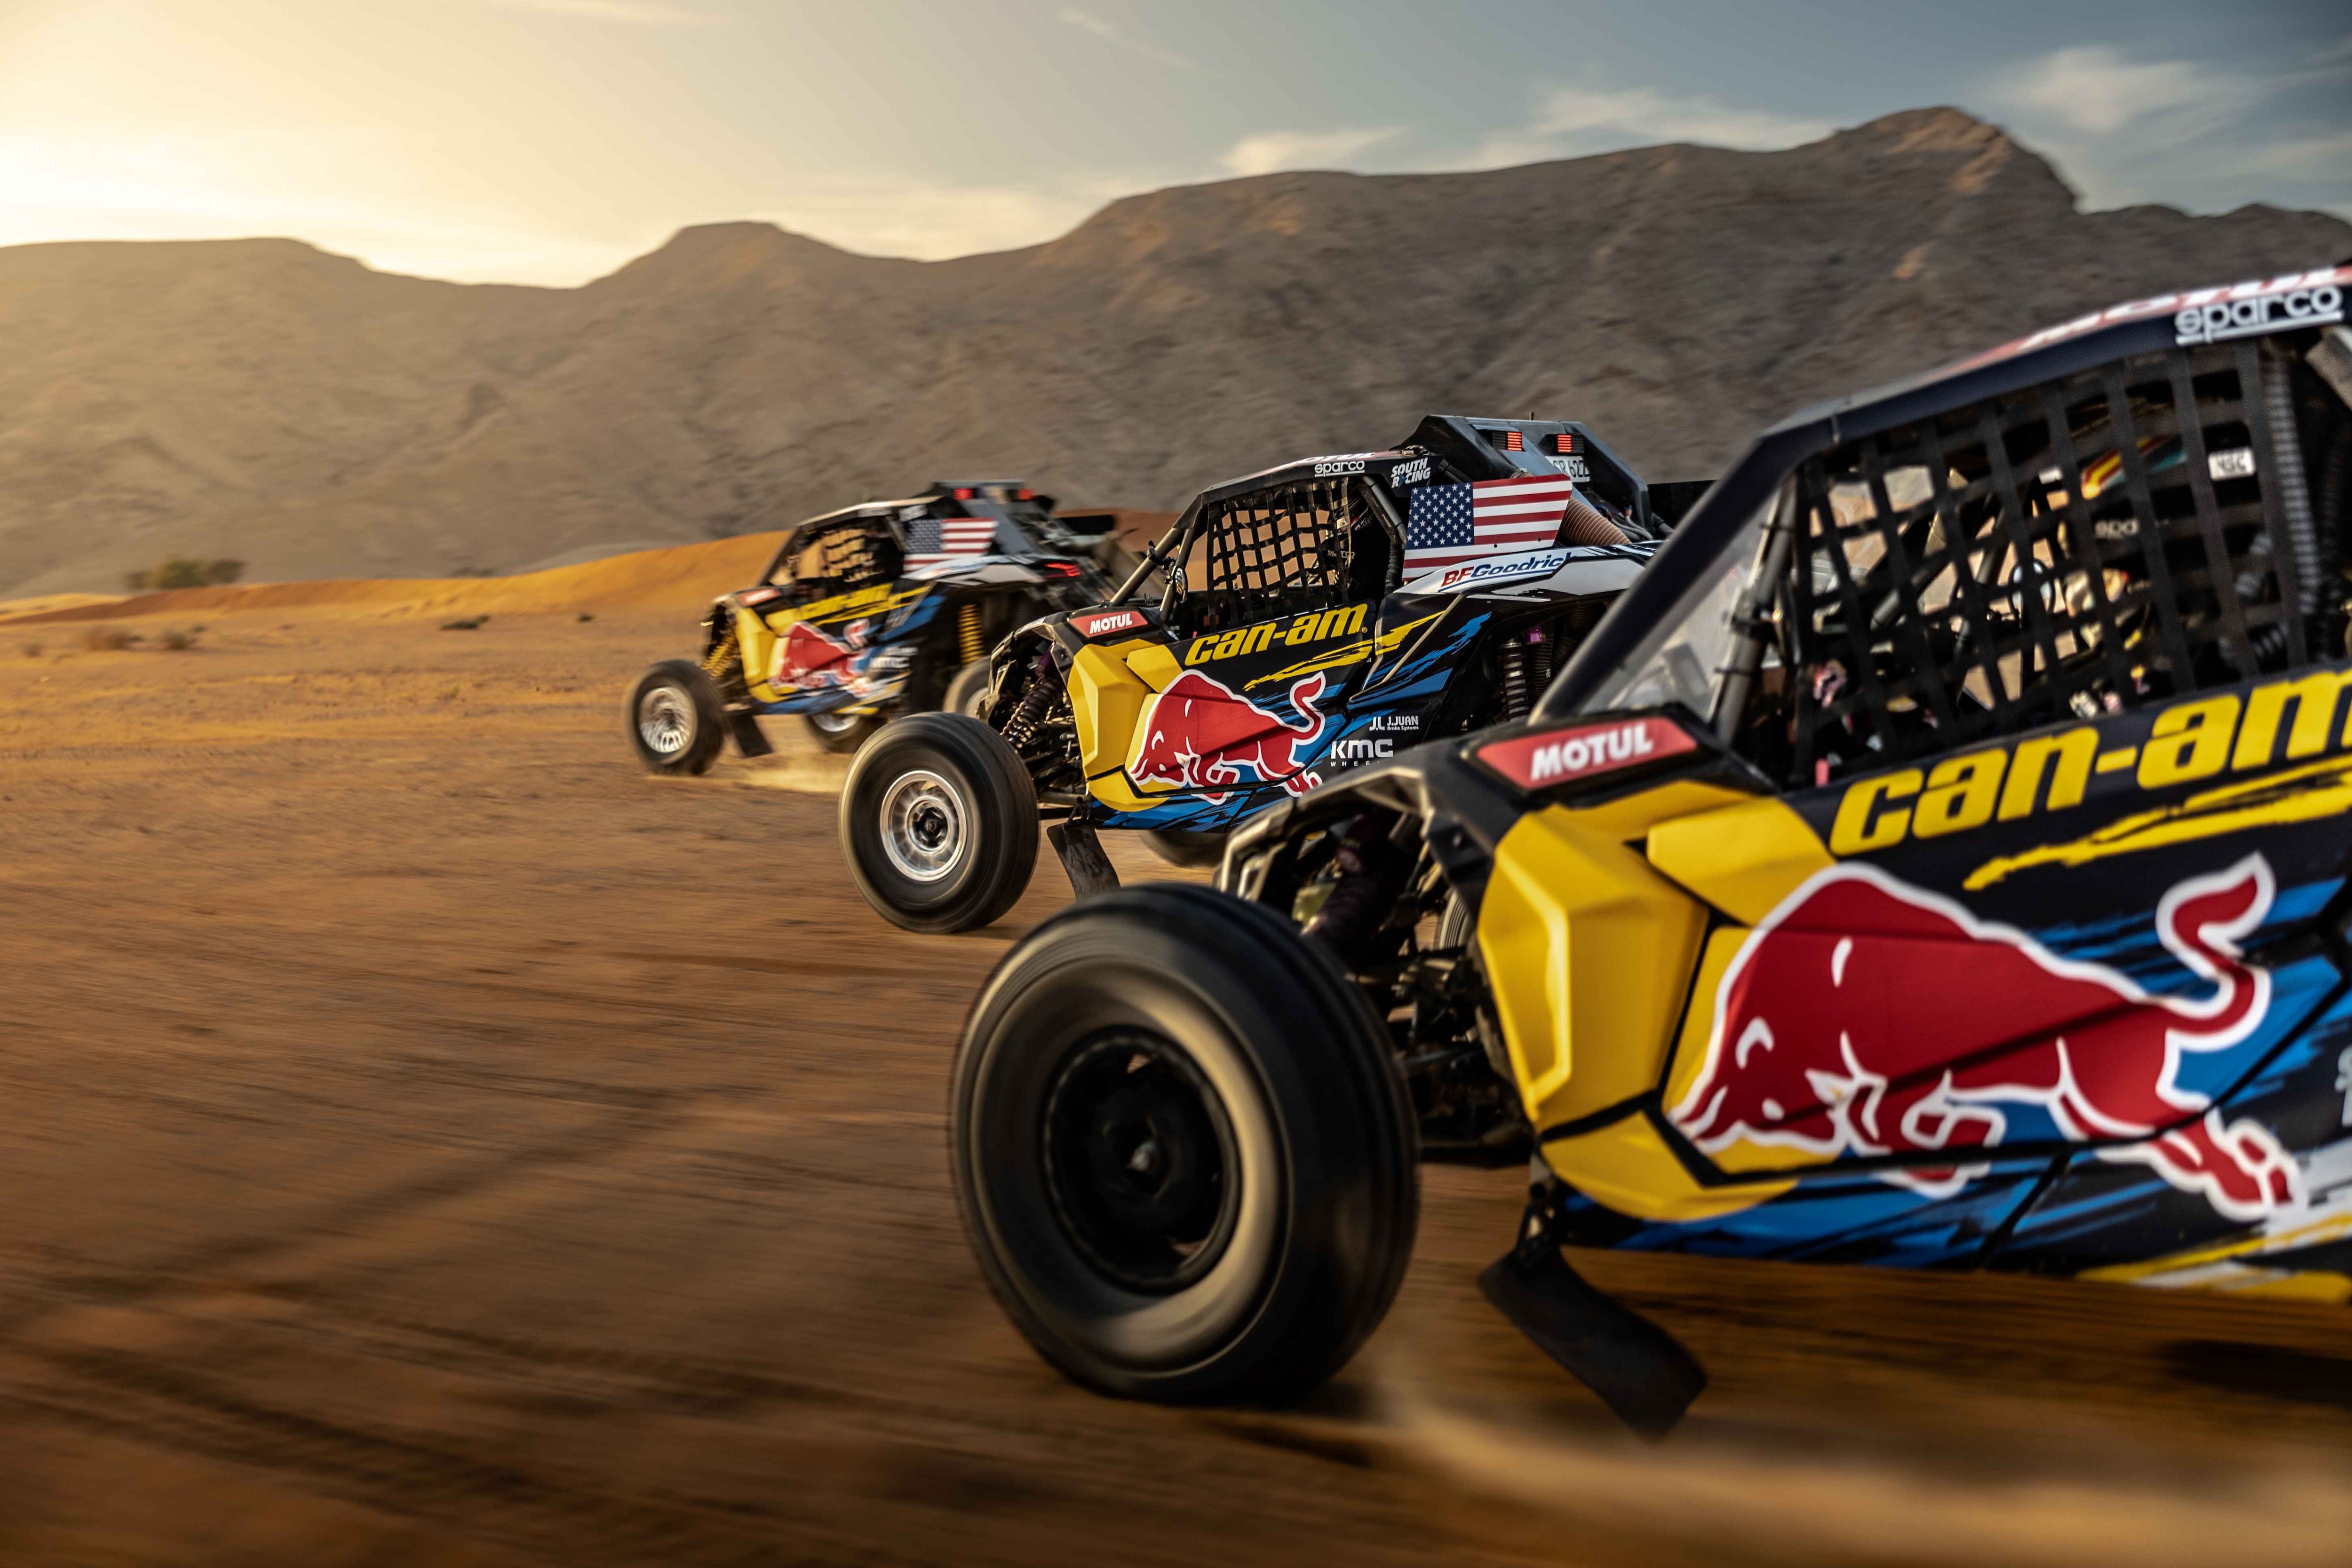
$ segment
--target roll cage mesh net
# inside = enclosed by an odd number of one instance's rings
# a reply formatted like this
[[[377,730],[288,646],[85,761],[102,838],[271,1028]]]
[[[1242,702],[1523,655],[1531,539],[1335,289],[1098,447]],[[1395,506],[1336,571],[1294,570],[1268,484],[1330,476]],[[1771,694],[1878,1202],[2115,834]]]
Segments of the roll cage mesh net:
[[[2235,683],[2316,656],[2344,586],[2316,581],[2308,541],[2299,561],[2284,481],[2302,482],[2294,397],[2280,395],[2300,367],[2250,340],[2126,360],[1846,444],[1811,459],[1795,476],[1795,544],[1774,617],[1782,667],[1798,673],[1755,751],[1785,753],[1789,784],[1802,786],[2063,719]],[[2336,526],[2304,513],[2305,541]]]
[[[825,591],[848,591],[893,581],[901,574],[903,554],[886,518],[854,518],[828,528],[803,544],[795,565],[795,580],[822,582]]]
[[[1187,575],[1175,613],[1179,628],[1187,635],[1261,621],[1284,613],[1380,597],[1394,585],[1400,563],[1387,530],[1365,499],[1355,493],[1356,478],[1335,477],[1285,483],[1204,506],[1194,545],[1187,553]]]

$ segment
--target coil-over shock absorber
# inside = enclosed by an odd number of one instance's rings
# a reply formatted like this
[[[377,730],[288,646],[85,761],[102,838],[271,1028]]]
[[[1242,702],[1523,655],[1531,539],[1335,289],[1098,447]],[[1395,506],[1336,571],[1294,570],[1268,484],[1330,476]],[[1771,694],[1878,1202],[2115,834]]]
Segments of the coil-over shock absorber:
[[[959,607],[958,629],[961,661],[967,664],[983,658],[986,653],[982,606],[976,601],[967,601]]]
[[[1051,651],[1041,651],[1037,655],[1029,684],[1017,708],[1003,732],[1017,751],[1024,747],[1046,716],[1059,685]]]
[[[1515,722],[1525,717],[1529,708],[1528,675],[1526,666],[1526,653],[1516,634],[1503,643],[1499,651],[1504,716],[1506,722]]]

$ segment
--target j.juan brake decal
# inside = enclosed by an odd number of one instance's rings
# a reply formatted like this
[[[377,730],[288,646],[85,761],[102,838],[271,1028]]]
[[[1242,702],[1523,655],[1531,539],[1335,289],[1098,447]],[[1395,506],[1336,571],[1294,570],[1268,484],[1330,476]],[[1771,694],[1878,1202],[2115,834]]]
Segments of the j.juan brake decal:
[[[1646,717],[1528,734],[1483,746],[1474,753],[1479,761],[1524,789],[1539,789],[1695,750],[1697,744],[1676,725],[1663,718]]]

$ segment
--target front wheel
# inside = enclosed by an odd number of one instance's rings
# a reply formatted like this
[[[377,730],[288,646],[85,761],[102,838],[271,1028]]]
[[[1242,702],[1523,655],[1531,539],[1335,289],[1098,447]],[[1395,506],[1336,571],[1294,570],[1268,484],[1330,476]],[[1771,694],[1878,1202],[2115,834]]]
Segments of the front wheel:
[[[1109,1395],[1172,1403],[1272,1402],[1307,1393],[1341,1367],[1386,1314],[1407,1263],[1417,1222],[1418,1173],[1410,1104],[1378,1019],[1349,980],[1274,912],[1197,887],[1160,883],[1095,896],[1039,925],[998,967],[968,1021],[950,1079],[950,1163],[968,1239],[998,1302],[1038,1353],[1074,1380]]]
[[[723,747],[727,727],[723,702],[715,684],[699,665],[688,660],[669,660],[655,664],[643,674],[629,694],[625,712],[629,738],[641,763],[658,775],[698,775],[706,772]]]
[[[892,722],[857,755],[840,798],[840,830],[845,856],[862,895],[882,916],[907,930],[939,933],[974,929],[997,920],[1019,899],[1034,871],[1039,839],[1038,808],[1033,783],[1020,757],[997,731],[968,715],[928,712]]]
[[[838,712],[803,715],[804,723],[814,739],[825,751],[839,754],[850,754],[857,752],[867,738],[878,730],[886,721],[877,714],[851,715]]]

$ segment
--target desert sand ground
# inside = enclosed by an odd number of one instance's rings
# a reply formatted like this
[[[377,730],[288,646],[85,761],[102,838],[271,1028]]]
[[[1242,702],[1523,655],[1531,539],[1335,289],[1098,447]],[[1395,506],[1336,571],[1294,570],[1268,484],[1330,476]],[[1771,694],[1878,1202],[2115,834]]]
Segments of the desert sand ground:
[[[1068,897],[1051,859],[1005,923],[962,937],[917,937],[885,927],[850,891],[835,846],[831,763],[790,739],[779,763],[674,782],[641,773],[620,735],[619,695],[648,659],[690,651],[693,584],[634,598],[606,590],[535,601],[514,587],[478,630],[438,631],[449,600],[185,605],[134,621],[0,623],[0,1561],[82,1564],[1159,1563],[2344,1563],[2352,1558],[2352,1318],[2341,1308],[2213,1300],[2056,1282],[1593,1255],[1580,1262],[1693,1345],[1714,1384],[1669,1443],[1643,1448],[1482,1303],[1473,1276],[1507,1242],[1520,1195],[1516,1173],[1428,1170],[1419,1256],[1393,1315],[1339,1382],[1298,1412],[1181,1411],[1108,1402],[1064,1384],[1025,1349],[984,1294],[959,1233],[942,1156],[944,1071],[967,998],[1013,938]],[[142,634],[127,652],[83,647],[100,624]],[[163,651],[161,632],[205,622],[193,649]]]

